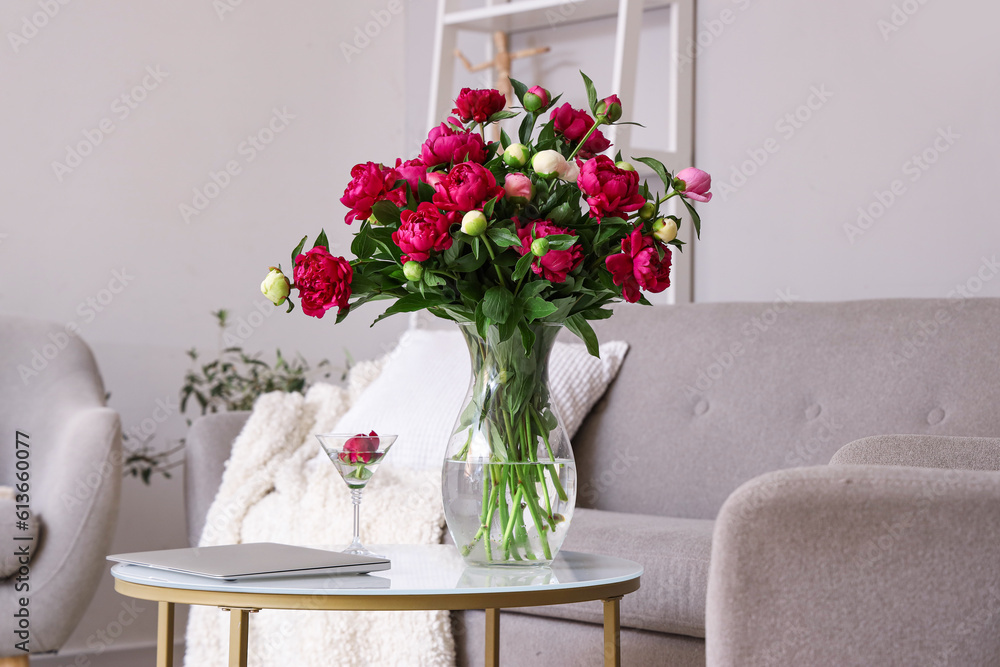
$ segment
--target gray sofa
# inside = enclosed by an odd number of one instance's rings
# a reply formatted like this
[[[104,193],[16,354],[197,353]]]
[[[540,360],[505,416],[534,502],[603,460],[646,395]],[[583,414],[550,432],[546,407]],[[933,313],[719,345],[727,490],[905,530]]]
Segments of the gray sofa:
[[[623,309],[595,326],[602,340],[625,339],[632,345],[620,374],[573,439],[579,474],[578,507],[564,549],[616,554],[644,564],[641,590],[622,601],[622,663],[630,665],[1000,665],[1000,472],[1000,396],[1000,299],[862,301],[841,303],[709,304]],[[503,614],[500,649],[504,664],[599,664],[601,607],[596,603],[520,610]],[[231,413],[198,420],[190,430],[186,474],[190,535],[195,542],[230,446],[246,416]],[[481,611],[454,614],[460,665],[482,665],[484,621]]]

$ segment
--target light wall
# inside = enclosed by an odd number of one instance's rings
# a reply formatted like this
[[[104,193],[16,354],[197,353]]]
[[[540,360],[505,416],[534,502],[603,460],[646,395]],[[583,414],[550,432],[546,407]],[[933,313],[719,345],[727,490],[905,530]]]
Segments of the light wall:
[[[339,326],[274,308],[261,297],[258,287],[270,264],[290,265],[289,253],[302,235],[326,228],[339,254],[349,253],[349,233],[339,201],[352,164],[369,159],[388,160],[401,152],[403,93],[403,18],[385,1],[356,3],[303,0],[292,3],[186,0],[43,2],[55,16],[36,19],[43,26],[15,51],[6,35],[43,10],[36,0],[11,0],[0,6],[0,76],[5,102],[0,108],[2,215],[0,222],[0,256],[8,279],[0,292],[0,311],[77,324],[96,354],[113,407],[120,412],[126,431],[155,424],[155,443],[164,444],[183,435],[186,427],[175,398],[190,363],[184,352],[192,346],[211,356],[220,343],[210,312],[224,306],[232,311],[231,339],[272,359],[275,347],[342,366],[347,351],[358,359],[380,354],[406,324],[399,318],[368,328],[378,309],[366,309]],[[126,480],[114,550],[126,551],[186,546],[181,477],[147,486]],[[108,576],[67,648],[97,665],[99,652],[153,641],[156,605],[140,604],[143,610],[116,638],[121,601]],[[67,162],[67,145],[87,155],[70,159],[70,173],[52,165]],[[356,27],[374,34],[362,49],[354,45]],[[184,219],[181,204],[205,209]],[[195,202],[194,188],[215,198]]]
[[[114,406],[130,430],[157,414],[157,401],[171,402],[189,363],[183,351],[193,346],[210,353],[219,344],[209,311],[228,306],[236,322],[230,332],[253,351],[294,350],[341,365],[345,349],[359,359],[381,353],[406,323],[398,318],[368,329],[377,309],[360,312],[339,327],[260,306],[257,286],[269,264],[284,263],[299,237],[325,226],[337,248],[346,254],[349,236],[339,199],[351,164],[369,159],[386,161],[413,149],[425,126],[433,1],[412,0],[400,16],[389,1],[268,3],[245,0],[152,0],[142,3],[41,1],[59,11],[23,45],[0,44],[0,71],[6,103],[0,108],[4,215],[0,222],[0,255],[6,270],[0,310],[77,324],[96,352]],[[845,0],[836,4],[783,0],[704,0],[699,2],[695,162],[715,175],[716,199],[702,208],[706,229],[694,260],[697,301],[772,300],[781,289],[800,299],[825,300],[901,296],[946,296],[959,284],[979,295],[1000,295],[991,260],[998,247],[991,180],[996,171],[1000,47],[994,37],[1000,8],[990,3]],[[146,486],[126,482],[116,551],[183,546],[182,486],[178,478]],[[564,27],[537,40],[560,50],[524,68],[523,78],[545,84],[580,67],[609,78],[611,53],[573,46]],[[98,633],[112,627],[122,603],[107,581],[69,645],[97,663]],[[56,174],[52,162],[66,162],[66,147],[87,140],[106,117],[113,127],[71,173]],[[9,0],[0,7],[0,26],[16,31],[39,10],[38,0]],[[111,648],[152,642],[155,614],[149,606]],[[275,108],[294,116],[262,151],[240,146],[271,124]],[[227,183],[197,216],[179,211],[213,180]],[[185,422],[175,409],[154,434],[163,444],[184,434]],[[920,8],[895,31],[883,38],[877,21],[892,21],[893,5]],[[876,212],[899,182],[883,214],[856,230],[859,206]],[[116,101],[146,79],[149,89],[134,109]],[[114,271],[125,272],[128,285],[103,305]],[[907,162],[926,151],[937,161],[917,176]],[[579,29],[587,45],[600,43],[592,27]],[[233,160],[240,173],[218,175]],[[807,120],[784,121],[789,112]]]
[[[887,297],[946,297],[958,287],[978,296],[1000,296],[999,267],[992,261],[1000,249],[994,193],[1000,137],[997,121],[1000,109],[1000,44],[995,37],[1000,4],[969,0],[947,3],[918,0],[848,0],[830,3],[783,0],[702,0],[699,4],[697,59],[696,154],[698,164],[713,173],[716,196],[703,210],[705,231],[695,259],[695,296],[698,301],[772,300],[784,288],[801,300],[833,300]]]

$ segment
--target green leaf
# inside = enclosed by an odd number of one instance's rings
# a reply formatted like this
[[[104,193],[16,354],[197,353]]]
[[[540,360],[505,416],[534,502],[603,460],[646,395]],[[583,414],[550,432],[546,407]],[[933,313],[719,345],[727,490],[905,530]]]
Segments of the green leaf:
[[[601,308],[591,308],[579,313],[588,320],[600,320],[609,318],[614,314],[611,309]]]
[[[318,247],[322,246],[329,250],[329,244],[327,236],[325,230],[321,229],[321,231],[316,240],[314,247]]]
[[[528,252],[519,259],[512,274],[512,280],[517,281],[521,280],[522,277],[526,275],[529,270],[535,256],[532,253]]]
[[[526,112],[522,121],[519,127],[519,138],[521,144],[530,145],[535,122],[535,115],[530,112]]]
[[[483,314],[491,320],[498,323],[506,322],[510,316],[513,309],[514,298],[512,293],[503,286],[495,286],[486,291],[482,302],[483,308]]]
[[[583,340],[587,347],[588,352],[593,356],[600,358],[599,344],[596,334],[590,324],[581,314],[578,313],[569,317],[566,321],[566,327],[573,333]]]
[[[488,330],[490,323],[489,319],[484,312],[484,301],[480,301],[477,305],[474,313],[474,317],[478,335],[483,339],[487,339]]]
[[[486,202],[483,207],[483,213],[486,218],[492,217],[494,208],[498,200],[499,200],[499,196],[492,198]]]
[[[351,246],[351,250],[358,259],[369,259],[374,252],[377,246],[370,236],[370,226],[367,221],[362,224],[360,229],[356,234]]]
[[[563,234],[555,234],[544,237],[549,241],[549,248],[552,250],[567,250],[573,246],[577,241],[579,237],[578,236]]]
[[[504,150],[513,143],[512,142],[509,136],[505,131],[506,130],[501,129],[501,146]]]
[[[296,257],[300,254],[307,240],[308,236],[306,234],[301,240],[292,252],[291,256],[292,262],[292,267],[294,272],[295,261]]]
[[[581,76],[583,78],[586,89],[589,107],[592,113],[596,115],[597,101],[597,96],[596,89],[591,79],[584,73],[580,71]]]
[[[523,300],[540,294],[545,289],[551,286],[551,282],[544,280],[533,280],[523,286],[520,290],[519,295]]]
[[[489,117],[487,122],[492,123],[501,120],[516,117],[519,113],[504,109],[493,114]]]
[[[524,300],[523,311],[525,318],[529,322],[547,317],[558,310],[557,306],[537,296]]]
[[[697,237],[700,238],[700,231],[701,221],[699,215],[692,204],[686,198],[682,196],[681,199],[692,218],[692,221],[695,228]]]
[[[433,186],[426,182],[420,181],[418,184],[418,195],[421,201],[428,202],[432,200],[432,198],[436,191]]]
[[[487,230],[487,236],[501,248],[518,246],[522,245],[520,238],[512,231],[503,227],[494,227]]]
[[[466,253],[452,264],[457,271],[464,273],[470,273],[479,269],[485,262],[487,258],[487,254],[481,253],[478,257],[473,253]]]
[[[387,200],[381,200],[372,205],[372,210],[375,217],[382,225],[397,225],[400,221],[400,212],[397,206]]]
[[[398,313],[411,312],[449,303],[453,300],[447,296],[439,294],[429,294],[425,296],[413,293],[401,297],[373,322],[372,327],[376,323],[387,317]]]
[[[648,157],[636,157],[634,159],[650,167],[657,175],[665,185],[666,191],[672,188],[673,179],[662,162],[654,158]]]
[[[430,287],[442,286],[446,284],[445,278],[427,269],[422,276],[422,280],[424,284]]]
[[[527,357],[531,354],[535,340],[535,335],[532,329],[522,320],[520,320],[517,325],[521,336],[522,345]]]
[[[517,98],[519,102],[523,105],[523,96],[528,92],[528,87],[523,83],[511,77],[508,77],[511,85]]]

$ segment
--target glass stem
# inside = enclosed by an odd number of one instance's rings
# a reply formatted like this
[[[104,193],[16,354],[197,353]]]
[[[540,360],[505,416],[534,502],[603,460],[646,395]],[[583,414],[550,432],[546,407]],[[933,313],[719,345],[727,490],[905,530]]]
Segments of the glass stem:
[[[354,514],[353,529],[353,541],[352,545],[359,545],[361,544],[359,536],[360,530],[360,506],[362,495],[362,488],[351,489]]]

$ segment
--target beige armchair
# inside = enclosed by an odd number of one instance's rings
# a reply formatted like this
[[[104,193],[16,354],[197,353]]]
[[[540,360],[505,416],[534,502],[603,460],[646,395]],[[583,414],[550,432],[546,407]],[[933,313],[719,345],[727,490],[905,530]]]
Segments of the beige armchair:
[[[757,477],[736,490],[724,504],[715,526],[707,599],[706,646],[708,667],[809,665],[817,667],[946,665],[993,666],[1000,664],[1000,471],[1000,439],[927,436],[882,436],[858,440],[839,449],[828,466],[784,470]]]
[[[74,630],[98,586],[117,518],[121,480],[121,432],[118,414],[105,406],[105,392],[94,358],[86,344],[59,325],[0,314],[0,466],[0,486],[11,487],[25,483],[30,500],[31,522],[41,531],[36,541],[14,540],[28,533],[13,523],[0,523],[0,530],[15,534],[0,534],[0,547],[6,551],[19,542],[31,545],[26,577],[21,571],[0,581],[0,666],[28,664],[27,647],[31,654],[57,651]],[[12,632],[11,622],[24,606],[21,599],[28,602],[29,615],[24,636]]]

